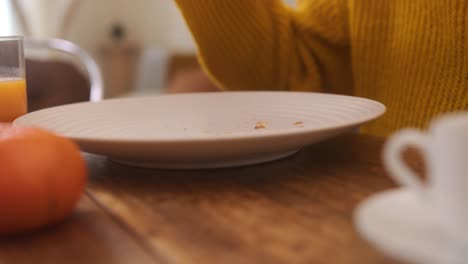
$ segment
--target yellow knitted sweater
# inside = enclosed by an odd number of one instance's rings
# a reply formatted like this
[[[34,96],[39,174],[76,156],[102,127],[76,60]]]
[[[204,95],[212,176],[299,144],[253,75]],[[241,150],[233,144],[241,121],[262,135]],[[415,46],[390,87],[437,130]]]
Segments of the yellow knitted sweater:
[[[355,95],[380,101],[388,107],[387,113],[381,118],[365,127],[365,131],[372,134],[385,136],[399,128],[408,126],[423,127],[438,113],[468,109],[468,0],[302,0],[296,9],[287,8],[280,0],[177,0],[198,45],[202,63],[216,82],[227,89],[315,91]]]

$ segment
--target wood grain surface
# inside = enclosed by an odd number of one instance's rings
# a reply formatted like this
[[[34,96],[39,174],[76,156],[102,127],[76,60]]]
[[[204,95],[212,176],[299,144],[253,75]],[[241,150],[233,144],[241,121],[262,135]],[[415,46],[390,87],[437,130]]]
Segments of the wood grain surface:
[[[353,208],[371,194],[394,186],[383,169],[380,156],[383,140],[361,135],[346,135],[305,149],[291,158],[261,165],[238,168],[195,171],[179,171],[151,170],[127,167],[114,163],[106,158],[92,155],[87,156],[93,179],[89,187],[90,193],[116,218],[123,222],[136,233],[139,238],[149,244],[156,263],[396,263],[372,248],[358,237],[352,222]],[[423,164],[410,155],[411,164],[420,168]]]
[[[28,264],[32,263],[37,264],[67,263],[71,264],[78,263],[97,263],[108,264],[139,263],[154,263],[151,253],[138,240],[133,234],[116,222],[93,202],[88,197],[84,197],[74,215],[64,223],[33,233],[0,238],[0,264]]]
[[[354,228],[352,218],[355,207],[370,195],[379,191],[395,187],[383,169],[380,156],[383,140],[363,135],[349,134],[306,148],[294,156],[280,161],[240,168],[191,171],[152,170],[129,167],[117,164],[104,157],[86,154],[91,177],[87,192],[74,216],[64,223],[33,234],[0,238],[0,263],[204,263],[370,263],[377,264],[398,263],[379,252],[360,239]],[[420,172],[423,166],[415,152],[407,154],[408,162]]]

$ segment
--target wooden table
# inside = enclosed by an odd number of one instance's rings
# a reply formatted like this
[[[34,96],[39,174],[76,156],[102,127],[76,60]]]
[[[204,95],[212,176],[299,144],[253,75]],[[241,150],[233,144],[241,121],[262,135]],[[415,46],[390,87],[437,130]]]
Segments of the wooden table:
[[[111,162],[104,157],[87,155],[91,177],[87,192],[74,216],[63,224],[29,235],[0,239],[0,263],[219,263],[395,263],[361,240],[353,227],[352,218],[353,210],[357,204],[371,194],[394,186],[382,167],[380,155],[383,140],[363,135],[346,135],[307,148],[290,158],[262,165],[239,168],[196,171],[178,171],[150,170],[127,167]],[[422,166],[415,155],[408,159],[419,170]]]

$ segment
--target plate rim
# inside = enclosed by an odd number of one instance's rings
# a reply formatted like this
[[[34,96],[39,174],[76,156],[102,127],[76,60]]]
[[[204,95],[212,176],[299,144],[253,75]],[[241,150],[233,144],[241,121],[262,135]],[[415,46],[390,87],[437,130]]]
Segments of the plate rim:
[[[209,92],[188,93],[174,94],[165,94],[141,97],[126,97],[106,99],[101,101],[95,102],[88,101],[62,105],[43,109],[31,112],[16,119],[11,124],[15,126],[22,126],[26,124],[21,124],[22,120],[33,114],[37,114],[43,112],[54,111],[61,108],[82,105],[121,102],[137,100],[150,100],[159,99],[163,97],[200,96],[205,95],[236,94],[278,94],[285,93],[289,94],[316,95],[332,97],[339,97],[365,101],[374,105],[379,108],[374,112],[365,117],[358,118],[351,121],[346,121],[336,125],[327,125],[317,126],[313,128],[302,128],[295,130],[291,128],[270,130],[259,130],[258,133],[242,132],[233,134],[211,135],[204,137],[171,138],[137,139],[114,138],[94,137],[79,137],[58,133],[60,135],[78,142],[89,143],[103,143],[118,142],[121,144],[165,144],[199,142],[202,143],[212,143],[222,141],[252,140],[259,139],[269,139],[287,136],[301,136],[313,133],[323,133],[329,131],[358,127],[366,123],[374,120],[380,117],[387,111],[387,107],[382,103],[371,99],[355,96],[314,92],[278,91],[228,91],[219,93]],[[27,123],[26,126],[32,126]]]

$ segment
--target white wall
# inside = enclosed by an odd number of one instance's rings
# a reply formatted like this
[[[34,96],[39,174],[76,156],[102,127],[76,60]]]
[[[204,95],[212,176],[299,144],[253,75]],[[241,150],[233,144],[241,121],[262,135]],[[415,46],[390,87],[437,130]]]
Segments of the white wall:
[[[11,9],[10,2],[6,0],[0,0],[0,36],[3,36],[12,35],[13,33],[12,27],[13,23],[11,13]]]
[[[62,37],[77,43],[92,53],[96,52],[109,39],[112,23],[119,22],[127,27],[127,35],[130,40],[140,44],[160,47],[178,51],[191,52],[195,51],[195,45],[185,24],[173,0],[78,0],[79,4],[75,14],[71,18],[71,22],[66,34]],[[30,25],[33,36],[43,38],[56,37],[62,24],[60,20],[60,12],[73,0],[19,0]],[[2,30],[8,33],[18,34],[22,33],[20,29],[13,29]],[[0,6],[5,5],[8,0],[0,0]]]
[[[296,1],[298,0],[283,0],[285,3],[291,6],[295,6],[296,5]]]
[[[78,0],[79,4],[75,14],[72,18],[69,29],[64,37],[77,43],[92,53],[96,52],[109,38],[111,25],[115,22],[122,22],[127,28],[128,38],[136,43],[141,44],[160,47],[178,51],[191,52],[195,51],[195,45],[182,17],[178,11],[174,0]],[[19,0],[24,8],[26,15],[30,21],[31,29],[34,35],[40,37],[55,37],[62,22],[59,19],[61,10],[73,0]],[[296,0],[283,0],[289,4],[293,4]]]
[[[163,0],[136,0],[132,1],[126,0],[88,0],[84,1],[72,23],[66,37],[71,40],[78,42],[87,48],[91,49],[104,43],[109,37],[111,27],[114,22],[120,22],[126,27],[128,36],[130,40],[140,44],[149,45],[155,45],[173,50],[194,51],[195,47],[187,28],[173,1]],[[112,2],[113,9],[109,3]]]

